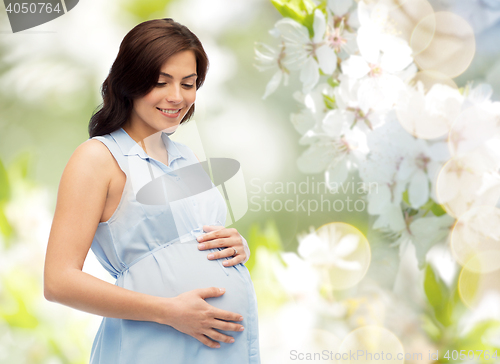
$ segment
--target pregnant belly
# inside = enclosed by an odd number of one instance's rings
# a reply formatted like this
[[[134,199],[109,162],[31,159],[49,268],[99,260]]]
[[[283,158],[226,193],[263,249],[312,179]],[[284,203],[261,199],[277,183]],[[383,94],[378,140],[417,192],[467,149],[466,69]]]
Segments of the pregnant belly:
[[[243,326],[247,317],[256,315],[255,308],[255,294],[247,268],[241,264],[230,267],[224,267],[220,264],[226,259],[214,260],[208,260],[207,256],[210,252],[209,250],[201,251],[197,249],[198,242],[194,240],[186,242],[170,244],[152,253],[134,264],[117,280],[117,285],[130,290],[161,297],[174,297],[185,292],[200,288],[218,287],[226,289],[225,293],[218,297],[207,298],[206,302],[218,308],[240,314],[244,317]],[[236,333],[219,330],[221,332],[234,337]]]

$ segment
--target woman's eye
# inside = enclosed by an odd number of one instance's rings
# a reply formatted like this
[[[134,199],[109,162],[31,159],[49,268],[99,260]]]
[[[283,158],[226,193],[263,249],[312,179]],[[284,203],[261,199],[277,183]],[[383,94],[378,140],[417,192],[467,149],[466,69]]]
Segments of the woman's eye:
[[[184,87],[189,89],[194,87],[194,83],[193,85],[187,84],[183,84]],[[165,86],[167,83],[158,82],[157,85],[159,87]]]

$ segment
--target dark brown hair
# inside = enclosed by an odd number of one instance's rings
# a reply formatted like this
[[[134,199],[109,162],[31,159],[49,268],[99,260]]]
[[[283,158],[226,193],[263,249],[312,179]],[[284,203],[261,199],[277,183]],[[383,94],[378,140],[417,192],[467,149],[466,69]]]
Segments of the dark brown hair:
[[[208,58],[199,39],[186,27],[169,18],[151,20],[138,24],[125,36],[120,46],[118,54],[101,89],[103,101],[99,110],[93,113],[88,126],[89,137],[107,134],[117,130],[129,119],[133,106],[133,100],[149,93],[157,84],[161,68],[169,57],[181,51],[191,50],[195,53],[197,73],[196,86],[197,90],[202,86],[209,66]],[[194,104],[181,120],[181,124],[189,120],[195,111]]]

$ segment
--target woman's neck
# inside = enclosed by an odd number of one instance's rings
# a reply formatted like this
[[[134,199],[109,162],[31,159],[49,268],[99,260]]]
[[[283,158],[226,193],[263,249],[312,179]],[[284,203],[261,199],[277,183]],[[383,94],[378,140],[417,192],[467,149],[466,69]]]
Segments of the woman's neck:
[[[149,156],[153,157],[155,155],[157,156],[165,154],[166,150],[162,137],[162,131],[151,131],[151,129],[146,130],[142,128],[135,127],[129,123],[123,125],[122,127],[127,133]]]

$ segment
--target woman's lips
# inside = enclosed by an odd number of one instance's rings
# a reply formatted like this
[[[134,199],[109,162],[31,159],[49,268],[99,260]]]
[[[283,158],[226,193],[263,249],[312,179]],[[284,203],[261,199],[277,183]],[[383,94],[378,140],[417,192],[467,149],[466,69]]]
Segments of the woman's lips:
[[[163,115],[170,118],[174,118],[178,117],[182,109],[183,108],[178,109],[179,111],[173,114],[174,113],[166,113],[161,110],[163,109],[157,108],[161,113]]]

